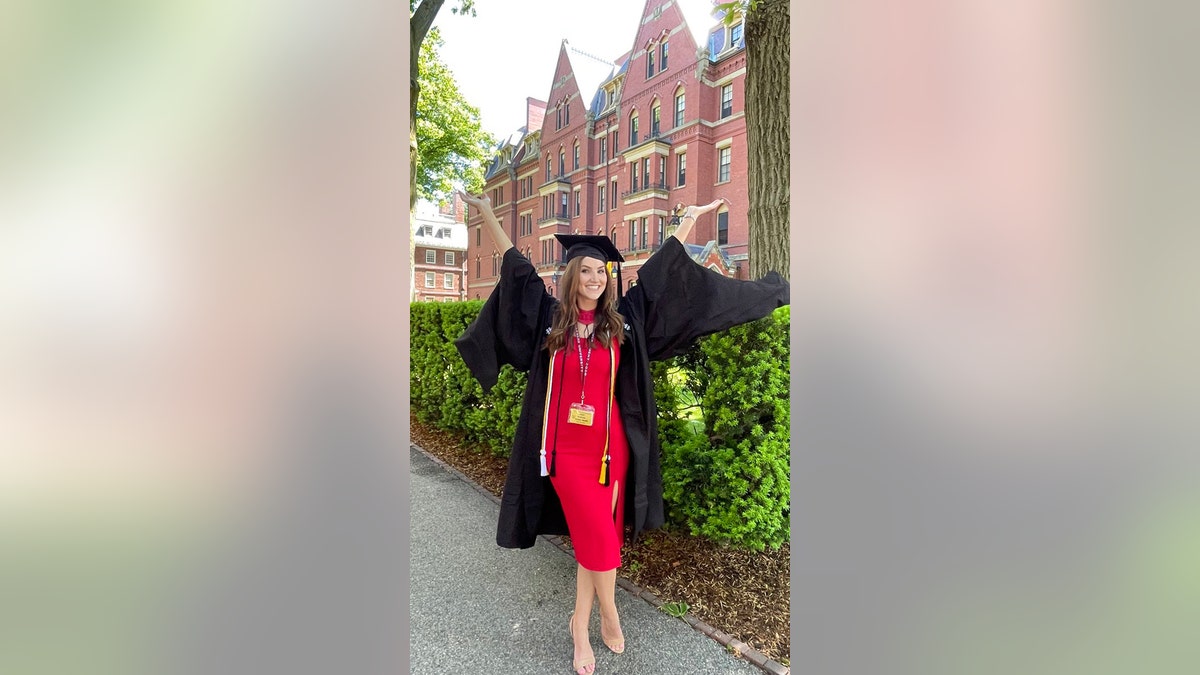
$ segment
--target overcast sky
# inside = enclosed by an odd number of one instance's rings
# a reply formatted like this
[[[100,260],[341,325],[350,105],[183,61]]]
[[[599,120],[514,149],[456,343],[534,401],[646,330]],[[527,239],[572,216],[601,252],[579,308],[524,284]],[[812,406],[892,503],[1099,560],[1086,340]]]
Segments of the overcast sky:
[[[452,71],[466,99],[481,110],[483,129],[498,137],[505,137],[525,123],[525,98],[529,96],[545,101],[550,89],[561,43],[564,38],[577,49],[613,60],[631,49],[646,0],[606,0],[602,2],[575,0],[478,0],[476,17],[460,16],[451,13],[452,2],[447,2],[439,12],[435,25],[440,28],[445,44],[441,51],[442,59]],[[717,21],[711,17],[712,0],[677,0],[694,35],[704,35]],[[587,98],[594,92],[582,92]]]

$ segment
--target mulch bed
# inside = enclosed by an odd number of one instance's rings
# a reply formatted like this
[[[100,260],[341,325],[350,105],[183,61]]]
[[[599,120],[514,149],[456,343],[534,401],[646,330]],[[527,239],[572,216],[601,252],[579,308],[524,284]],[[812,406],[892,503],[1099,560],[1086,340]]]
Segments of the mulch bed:
[[[664,602],[686,602],[692,615],[750,645],[772,659],[787,665],[790,657],[789,619],[790,583],[790,547],[786,544],[777,551],[753,552],[726,547],[676,531],[662,529],[647,533],[634,545],[626,545],[622,551],[623,565],[618,574],[643,588],[652,591]],[[501,493],[507,468],[507,459],[496,457],[488,452],[466,449],[456,436],[421,422],[410,415],[412,441],[496,495]]]

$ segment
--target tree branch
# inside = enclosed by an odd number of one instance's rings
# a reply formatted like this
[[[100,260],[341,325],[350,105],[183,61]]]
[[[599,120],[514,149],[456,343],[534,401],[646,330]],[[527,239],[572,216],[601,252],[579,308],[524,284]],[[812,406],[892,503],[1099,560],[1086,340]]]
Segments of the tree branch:
[[[410,18],[410,44],[419,49],[419,46],[432,26],[437,14],[445,0],[423,0]]]

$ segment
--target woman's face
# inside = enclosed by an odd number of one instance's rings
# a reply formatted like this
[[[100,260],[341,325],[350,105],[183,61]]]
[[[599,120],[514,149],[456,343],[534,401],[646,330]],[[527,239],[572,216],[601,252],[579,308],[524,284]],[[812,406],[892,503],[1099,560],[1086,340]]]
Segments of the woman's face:
[[[581,260],[577,282],[577,295],[579,300],[585,300],[589,306],[595,302],[602,296],[610,277],[603,261],[584,256]]]

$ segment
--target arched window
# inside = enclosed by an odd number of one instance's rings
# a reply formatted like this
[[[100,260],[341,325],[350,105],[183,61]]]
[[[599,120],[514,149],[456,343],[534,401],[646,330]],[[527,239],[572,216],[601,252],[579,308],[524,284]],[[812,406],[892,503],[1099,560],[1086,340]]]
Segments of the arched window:
[[[661,107],[659,102],[656,98],[652,103],[651,114],[651,123],[650,138],[654,138],[659,135],[660,131]]]
[[[552,160],[550,154],[548,153],[546,158],[545,173],[545,177],[546,183],[550,181],[552,177]]]
[[[646,53],[646,78],[648,79],[654,75],[655,57],[655,46],[652,44],[648,46]]]
[[[675,127],[679,127],[683,125],[685,112],[685,92],[683,87],[679,87],[676,91],[675,95],[674,124]]]
[[[558,171],[559,176],[565,175],[566,172],[565,167],[565,150],[560,146],[559,154]]]
[[[576,170],[580,168],[580,145],[577,140],[574,145],[573,152],[573,169]]]
[[[631,148],[639,142],[638,121],[638,115],[635,109],[630,116],[630,138],[629,143]]]

